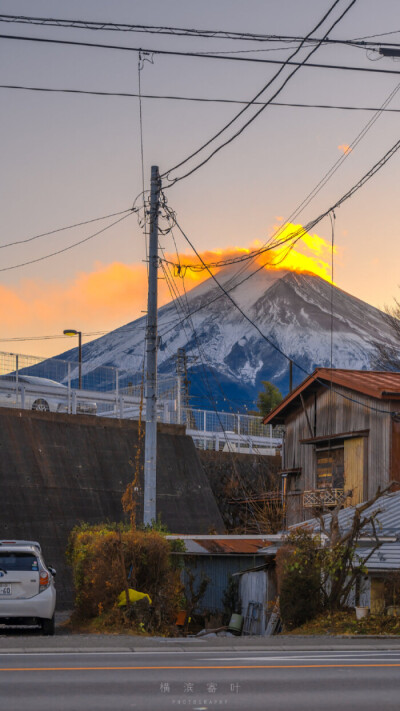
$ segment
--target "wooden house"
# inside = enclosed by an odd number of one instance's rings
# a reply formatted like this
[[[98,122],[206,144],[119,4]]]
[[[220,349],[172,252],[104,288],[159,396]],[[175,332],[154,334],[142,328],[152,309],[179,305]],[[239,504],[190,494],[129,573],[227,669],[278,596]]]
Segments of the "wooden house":
[[[332,507],[342,502],[344,506],[354,505],[367,499],[375,493],[378,486],[383,487],[392,480],[400,480],[400,373],[319,368],[287,396],[264,420],[265,424],[284,425],[285,429],[282,457],[282,489],[287,508],[287,525],[310,518],[310,509],[317,507]]]

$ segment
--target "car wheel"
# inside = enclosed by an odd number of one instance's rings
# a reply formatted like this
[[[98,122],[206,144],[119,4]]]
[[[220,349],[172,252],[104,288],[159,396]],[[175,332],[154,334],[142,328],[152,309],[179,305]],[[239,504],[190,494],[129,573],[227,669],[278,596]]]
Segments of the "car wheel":
[[[55,633],[55,618],[53,614],[53,617],[50,619],[43,618],[40,620],[40,624],[43,635],[50,636],[54,635]]]
[[[47,412],[51,409],[50,408],[48,402],[44,399],[40,398],[40,399],[34,401],[32,405],[32,410]]]

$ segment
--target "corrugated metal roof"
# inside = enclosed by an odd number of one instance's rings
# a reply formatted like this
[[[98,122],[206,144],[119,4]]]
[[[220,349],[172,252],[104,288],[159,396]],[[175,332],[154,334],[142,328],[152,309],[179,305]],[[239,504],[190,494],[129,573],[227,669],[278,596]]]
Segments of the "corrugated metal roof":
[[[400,400],[400,372],[368,371],[322,368],[318,368],[309,376],[282,401],[264,420],[264,424],[268,424],[276,422],[282,422],[285,411],[299,396],[303,392],[317,381],[345,387],[353,391],[381,400]]]
[[[400,491],[383,496],[362,513],[362,517],[368,517],[376,512],[375,524],[378,537],[396,536],[400,539]],[[400,569],[400,540],[391,543],[385,543],[371,556],[366,565],[369,570]],[[354,515],[355,507],[349,507],[339,511],[339,528],[341,534],[345,533],[350,527]],[[314,518],[302,523],[301,526],[308,527],[316,532],[320,531],[320,522]],[[362,546],[358,548],[364,560],[374,546],[366,547]],[[362,531],[362,537],[373,535],[372,525],[367,525]],[[328,513],[324,518],[326,527],[329,531],[330,516]]]
[[[400,492],[398,491],[391,494],[387,494],[379,499],[362,513],[363,517],[376,513],[376,526],[378,535],[386,536],[391,535],[400,535]],[[339,513],[339,525],[341,532],[345,532],[349,528],[353,518],[355,507],[343,508]],[[370,525],[363,529],[363,535],[374,534]],[[315,523],[315,530],[319,530],[319,523],[314,519]],[[327,514],[326,519],[329,526],[330,515]]]
[[[374,572],[396,570],[400,570],[400,542],[394,543],[385,543],[373,553],[370,559],[365,564],[368,571]],[[363,549],[362,550],[361,560],[365,560],[372,549],[371,548]]]
[[[376,511],[375,523],[378,539],[393,537],[397,539],[393,541],[385,541],[373,554],[366,564],[367,569],[371,571],[400,570],[400,491],[385,495],[363,512],[362,517],[368,517]],[[373,537],[373,526],[369,525],[362,529],[362,538],[357,547],[360,556],[364,561],[374,546],[364,538]],[[349,528],[353,518],[355,507],[349,507],[339,511],[339,525],[340,533],[344,534]],[[259,550],[259,555],[271,556],[276,554],[280,546],[286,539],[287,531],[282,531],[279,535],[281,540],[275,543],[277,536],[274,536],[274,540],[270,546]],[[320,529],[319,519],[314,518],[291,526],[289,530],[293,530],[297,528],[306,528],[317,533]],[[325,528],[329,531],[330,513],[324,516]]]
[[[271,545],[268,540],[259,538],[251,539],[246,538],[242,539],[238,538],[233,540],[229,538],[225,539],[218,536],[214,541],[210,537],[197,539],[195,536],[192,538],[184,538],[186,553],[209,555],[251,555],[256,554],[267,546]]]

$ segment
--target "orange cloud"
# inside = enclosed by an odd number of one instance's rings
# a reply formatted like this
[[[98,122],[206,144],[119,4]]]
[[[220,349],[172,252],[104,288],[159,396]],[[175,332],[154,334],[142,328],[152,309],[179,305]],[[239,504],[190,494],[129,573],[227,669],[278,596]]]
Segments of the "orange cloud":
[[[255,257],[257,264],[263,264],[267,270],[276,269],[284,269],[301,273],[311,273],[330,281],[331,266],[329,262],[331,257],[331,245],[322,237],[317,234],[305,232],[303,225],[290,223],[274,227],[275,241],[286,243],[268,252],[263,252]],[[200,255],[205,263],[211,266],[223,260],[228,262],[261,249],[263,245],[262,241],[256,240],[248,248],[230,247],[223,250],[206,251]],[[175,276],[187,276],[195,281],[202,281],[210,275],[203,269],[200,260],[193,254],[180,254],[180,261],[181,267],[175,269]],[[176,255],[166,255],[171,261],[176,262]],[[292,246],[291,237],[300,239]],[[333,253],[337,254],[336,246]],[[218,271],[217,266],[212,271]]]
[[[36,354],[45,356],[57,354],[72,345],[70,341],[56,340],[25,342],[8,342],[2,339],[61,334],[64,328],[75,328],[84,332],[109,331],[141,316],[147,305],[147,271],[145,265],[114,262],[110,264],[95,263],[92,272],[79,272],[71,280],[63,282],[25,279],[13,287],[0,286],[0,301],[4,306],[0,313],[0,350]],[[265,253],[257,257],[257,262],[269,269],[286,269],[302,272],[311,272],[328,279],[330,271],[329,259],[330,245],[316,234],[304,233],[301,240],[289,251],[286,245],[275,251]],[[182,282],[180,276],[185,275],[185,287],[189,289],[209,277],[208,272],[200,268],[199,258],[192,254],[182,254],[181,265],[194,266],[194,269],[184,269],[179,276],[177,267],[170,266],[171,274],[174,275],[176,288],[182,293]],[[234,259],[259,249],[262,242],[254,241],[249,248],[237,247],[205,251],[200,255],[207,264]],[[167,281],[159,278],[159,306],[172,300]],[[288,237],[302,229],[301,225],[280,225],[279,240]],[[176,263],[176,254],[166,255],[171,262]],[[160,269],[160,278],[164,273]]]
[[[342,151],[345,154],[351,153],[352,149],[348,144],[340,144],[342,145],[338,145],[338,149]]]

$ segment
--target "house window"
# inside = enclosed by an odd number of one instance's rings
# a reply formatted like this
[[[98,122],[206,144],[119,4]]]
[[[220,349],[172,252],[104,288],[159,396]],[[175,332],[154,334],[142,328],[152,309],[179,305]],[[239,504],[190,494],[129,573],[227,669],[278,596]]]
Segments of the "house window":
[[[327,448],[316,450],[317,466],[317,488],[320,489],[343,489],[344,485],[344,447],[336,447],[332,448]]]

